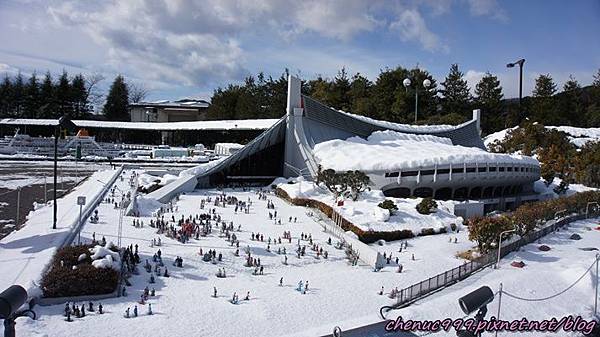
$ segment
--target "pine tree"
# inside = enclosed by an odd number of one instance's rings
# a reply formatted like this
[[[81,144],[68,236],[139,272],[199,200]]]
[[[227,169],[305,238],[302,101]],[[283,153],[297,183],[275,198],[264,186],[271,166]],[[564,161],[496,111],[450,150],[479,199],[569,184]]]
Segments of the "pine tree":
[[[0,116],[4,118],[5,117],[11,117],[12,90],[12,84],[9,77],[6,73],[1,85],[0,83]]]
[[[110,88],[103,109],[103,113],[108,120],[119,121],[129,121],[130,117],[128,111],[128,88],[122,75],[118,75],[115,79]]]
[[[561,125],[570,125],[585,126],[585,120],[579,117],[583,115],[583,105],[581,100],[582,88],[576,79],[571,74],[568,81],[563,85],[563,93],[560,97],[560,100],[558,108],[558,117]]]
[[[31,76],[26,86],[25,91],[26,96],[25,105],[25,111],[24,115],[28,118],[36,118],[38,114],[38,111],[41,105],[40,98],[40,85],[35,72]]]
[[[18,118],[23,118],[24,116],[26,94],[25,93],[25,86],[23,77],[20,71],[14,79],[13,88],[13,98],[12,115]]]
[[[85,79],[82,74],[77,74],[79,75],[74,76],[71,83],[71,98],[73,109],[73,118],[80,118],[90,111],[89,110],[87,98],[88,96]]]
[[[55,88],[55,96],[57,105],[58,113],[57,117],[65,116],[69,116],[73,119],[73,103],[71,95],[72,94],[71,87],[68,76],[67,72],[63,70],[63,72],[59,78],[57,86]]]
[[[38,118],[53,118],[57,117],[56,101],[55,96],[55,88],[53,82],[51,72],[47,71],[40,87],[40,99],[41,105],[37,114]]]
[[[464,78],[464,74],[459,69],[458,64],[452,64],[448,75],[442,85],[444,88],[441,92],[443,96],[442,101],[443,114],[456,113],[465,116],[470,116],[470,108],[471,96],[467,82]]]
[[[536,121],[546,125],[555,125],[560,124],[561,119],[557,112],[555,104],[555,100],[553,96],[557,92],[557,88],[552,78],[549,74],[541,74],[536,80],[536,84],[533,93],[533,98],[531,110],[531,118]]]
[[[594,80],[590,88],[590,103],[587,107],[585,112],[585,116],[586,126],[591,127],[600,127],[600,68],[594,76]]]
[[[349,98],[351,107],[350,106],[350,111],[355,114],[369,116],[373,114],[374,110],[370,97],[372,93],[373,83],[359,73],[358,73],[353,76],[348,93]]]
[[[503,99],[502,88],[497,77],[488,72],[487,72],[477,84],[475,90],[475,101],[478,108],[482,109],[482,124],[481,126],[484,132],[490,133],[503,127],[502,116],[502,97]]]

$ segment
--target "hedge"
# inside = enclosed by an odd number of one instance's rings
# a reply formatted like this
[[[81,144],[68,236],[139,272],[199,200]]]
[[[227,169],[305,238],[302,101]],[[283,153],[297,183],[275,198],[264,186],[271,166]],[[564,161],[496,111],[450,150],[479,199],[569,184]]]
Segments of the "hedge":
[[[363,230],[348,220],[341,216],[340,226],[345,231],[351,231],[355,234],[361,242],[367,243],[372,243],[382,239],[388,241],[392,241],[412,238],[416,235],[410,230],[382,231],[367,231]],[[297,206],[302,206],[316,208],[328,217],[333,218],[334,211],[332,207],[318,200],[303,198],[291,198],[282,188],[277,188],[275,191],[276,195],[285,200]],[[442,228],[439,232],[436,233],[433,228],[423,228],[418,235],[421,236],[437,234],[437,233],[446,233],[446,228]]]
[[[111,268],[96,268],[91,265],[91,261],[89,249],[94,246],[88,245],[61,247],[54,256],[48,271],[43,277],[41,287],[43,291],[44,297],[64,297],[106,294],[111,293],[117,288],[119,277],[119,272]],[[88,256],[86,259],[80,262],[78,260],[79,256],[84,253]],[[65,265],[60,265],[62,260]],[[73,266],[78,266],[74,270]]]

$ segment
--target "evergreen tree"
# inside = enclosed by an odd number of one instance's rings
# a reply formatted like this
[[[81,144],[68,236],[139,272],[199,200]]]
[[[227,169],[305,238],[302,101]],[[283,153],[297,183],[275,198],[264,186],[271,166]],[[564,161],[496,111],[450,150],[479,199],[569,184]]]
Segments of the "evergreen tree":
[[[11,115],[12,115],[18,118],[23,118],[23,113],[25,109],[25,101],[26,97],[25,90],[25,86],[22,74],[19,72],[15,78],[13,85],[12,93],[13,105],[11,109],[12,110]]]
[[[57,117],[65,116],[69,116],[73,119],[73,106],[71,86],[68,76],[67,72],[63,70],[63,72],[59,78],[57,85],[55,88],[55,96],[57,105],[58,113]]]
[[[40,98],[40,85],[35,72],[31,76],[26,86],[25,91],[26,95],[25,108],[25,112],[24,117],[29,118],[36,118],[38,114],[38,111],[41,105]]]
[[[482,130],[486,133],[490,133],[503,127],[503,123],[501,114],[503,109],[502,100],[503,96],[500,82],[497,77],[488,72],[487,72],[477,84],[475,90],[475,101],[477,105],[482,111],[482,120],[481,124]]]
[[[584,110],[581,98],[582,92],[582,88],[576,79],[571,74],[568,81],[563,85],[563,93],[560,98],[558,109],[558,117],[561,125],[570,125],[585,126],[585,120],[579,117],[583,115]]]
[[[11,117],[12,92],[12,83],[7,73],[3,79],[2,84],[0,84],[0,116],[4,118],[5,117]]]
[[[41,104],[39,110],[37,114],[38,118],[54,118],[58,116],[57,111],[55,95],[55,88],[53,82],[51,72],[47,71],[40,87],[40,100]]]
[[[373,87],[373,83],[359,73],[358,73],[353,76],[348,93],[350,104],[351,106],[350,111],[355,114],[369,116],[374,113],[374,108],[370,97],[372,94]]]
[[[329,104],[333,107],[340,110],[349,111],[351,106],[349,95],[350,87],[350,81],[347,75],[345,67],[343,67],[338,73],[334,79],[331,86],[329,96]]]
[[[80,118],[89,112],[88,101],[88,92],[87,92],[85,79],[82,74],[77,74],[73,79],[71,83],[71,97],[73,109],[73,118]]]
[[[586,126],[591,127],[600,127],[600,68],[594,76],[594,80],[590,88],[590,103],[587,107],[585,112],[585,116]]]
[[[372,101],[374,106],[374,114],[369,117],[395,122],[407,123],[412,121],[409,111],[411,97],[414,101],[414,92],[412,96],[409,91],[403,86],[403,80],[409,77],[409,71],[399,66],[394,69],[387,68],[381,71],[378,76],[373,87]]]
[[[536,84],[533,93],[533,98],[531,110],[531,118],[536,121],[546,125],[558,125],[561,119],[558,115],[555,105],[555,101],[553,96],[557,90],[556,85],[549,74],[541,74],[536,80]]]
[[[128,111],[128,104],[129,100],[128,95],[128,88],[122,75],[118,75],[113,82],[109,90],[103,110],[103,114],[106,116],[107,120],[120,121],[129,121],[130,117]]]
[[[459,69],[458,64],[452,64],[448,75],[442,85],[444,88],[441,92],[443,96],[442,103],[442,109],[444,114],[455,113],[465,116],[470,116],[470,108],[471,96],[467,82],[464,78],[464,74]]]

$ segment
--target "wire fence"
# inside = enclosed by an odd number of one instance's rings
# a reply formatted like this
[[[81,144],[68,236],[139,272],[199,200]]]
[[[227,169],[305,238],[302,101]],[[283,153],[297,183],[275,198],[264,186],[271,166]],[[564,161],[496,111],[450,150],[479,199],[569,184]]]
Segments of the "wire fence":
[[[477,258],[458,267],[456,267],[400,290],[396,296],[396,303],[391,307],[396,308],[405,307],[417,300],[435,291],[445,287],[451,285],[468,277],[477,271],[496,263],[498,256],[498,251],[495,249]],[[548,234],[553,232],[569,223],[587,218],[588,214],[578,214],[563,217],[557,220],[549,221],[546,226],[521,238],[501,247],[501,258],[525,245],[533,242]],[[598,210],[592,214],[598,215]]]

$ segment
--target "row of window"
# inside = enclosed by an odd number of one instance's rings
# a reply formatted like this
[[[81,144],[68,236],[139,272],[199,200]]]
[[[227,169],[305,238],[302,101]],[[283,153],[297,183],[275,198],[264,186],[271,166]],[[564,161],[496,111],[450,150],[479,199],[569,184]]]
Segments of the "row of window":
[[[467,167],[466,169],[466,173],[472,173],[477,172],[481,173],[490,172],[534,172],[539,173],[539,168],[535,167],[499,166],[501,167],[492,166],[487,167]],[[399,176],[404,177],[417,176],[419,173],[419,171],[403,171],[401,172],[389,172],[385,173],[385,177],[389,177],[390,178]],[[465,168],[463,167],[458,168],[452,168],[452,174],[456,174],[465,173]],[[435,175],[435,170],[421,170],[421,175]],[[450,174],[450,169],[438,169],[436,174]]]

